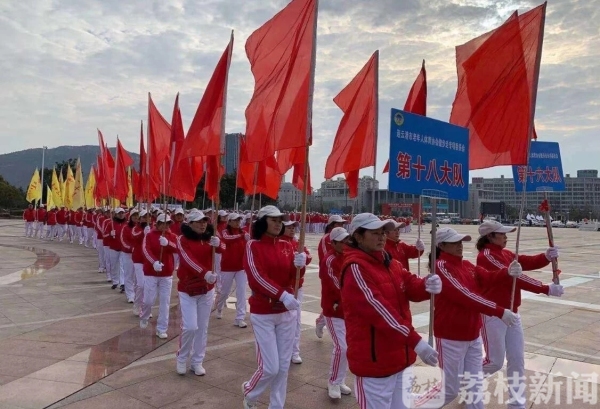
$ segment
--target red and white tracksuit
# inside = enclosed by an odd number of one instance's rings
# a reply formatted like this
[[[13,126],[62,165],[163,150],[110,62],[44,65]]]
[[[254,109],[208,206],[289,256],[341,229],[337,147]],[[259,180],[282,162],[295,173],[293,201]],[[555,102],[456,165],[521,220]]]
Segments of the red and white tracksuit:
[[[483,316],[483,327],[481,331],[486,357],[483,362],[483,373],[492,374],[502,369],[506,355],[509,392],[509,399],[508,408],[524,409],[526,404],[525,389],[522,385],[524,377],[524,336],[521,321],[514,325],[508,327],[497,317]],[[514,253],[494,244],[488,244],[477,256],[477,265],[489,270],[505,268],[515,259]],[[514,300],[513,312],[517,313],[521,302],[521,290],[527,291],[538,294],[548,294],[550,287],[526,275],[522,275],[516,280],[517,285]],[[493,286],[480,289],[483,296],[509,310],[510,305],[512,286],[497,287]],[[546,267],[550,262],[543,253],[535,256],[529,256],[519,255],[518,260],[524,270],[529,271]]]
[[[400,262],[391,258],[384,252],[367,253],[359,249],[348,247],[344,251],[341,282],[342,303],[346,326],[347,356],[350,370],[356,375],[356,390],[357,400],[361,409],[405,409],[407,400],[403,399],[403,392],[408,386],[403,384],[403,378],[415,362],[417,356],[414,349],[422,338],[413,328],[409,301],[417,302],[427,300],[431,297],[425,290],[425,280],[414,275],[402,268]]]
[[[55,210],[50,210],[47,214],[47,225],[46,238],[50,238],[50,240],[54,240],[57,234],[57,211]]]
[[[247,242],[245,238],[246,233],[240,229],[235,229],[227,227],[220,232],[221,241],[227,246],[221,256],[221,291],[217,300],[217,311],[220,312],[225,306],[226,301],[229,296],[233,282],[235,281],[236,287],[236,321],[244,320],[246,315],[246,293],[247,277],[243,265],[245,250]]]
[[[321,239],[318,245],[317,250],[318,257],[320,261],[323,260],[326,254],[333,250],[329,233],[326,233]],[[322,312],[317,318],[315,323],[317,331],[321,331],[326,325],[325,318]]]
[[[105,220],[103,228],[103,238],[105,249],[105,261],[107,265],[107,279],[109,274],[113,285],[121,285],[121,270],[120,255],[122,248],[120,241],[120,234],[122,229],[125,224],[125,220],[123,219],[114,218]]]
[[[294,250],[289,242],[265,234],[258,240],[252,240],[247,243],[244,261],[244,268],[248,274],[248,281],[252,294],[249,300],[252,325],[255,337],[258,368],[250,380],[244,383],[244,395],[250,403],[255,403],[265,390],[270,387],[270,409],[283,409],[285,404],[288,373],[291,361],[296,323],[296,310],[288,311],[280,299],[285,290],[292,295],[296,272],[293,262],[294,258]]]
[[[133,303],[135,296],[135,272],[132,257],[133,249],[132,228],[136,225],[131,221],[125,223],[120,231],[119,238],[122,250],[120,254],[120,269],[122,273],[121,283],[124,284],[125,294],[128,302]]]
[[[33,237],[34,231],[33,231],[35,219],[36,219],[36,214],[34,209],[28,209],[30,208],[24,210],[23,216],[23,220],[25,220],[25,237]]]
[[[144,233],[144,227],[139,223],[132,228],[131,235],[131,243],[133,248],[132,255],[132,260],[134,268],[134,314],[139,315],[141,311],[143,303],[144,277],[143,264],[144,262],[143,247],[142,247],[145,234]]]
[[[105,248],[104,244],[103,235],[103,228],[104,222],[106,218],[102,213],[97,213],[94,226],[96,234],[96,250],[98,251],[99,265],[99,272],[105,272],[108,270],[106,266]],[[111,277],[107,274],[108,278]]]
[[[64,236],[68,234],[68,230],[69,212],[64,207],[57,211],[57,223],[59,231],[58,232],[59,241],[63,240]]]
[[[416,246],[407,244],[401,241],[395,242],[388,238],[385,244],[385,250],[389,253],[391,257],[399,261],[406,270],[410,271],[409,259],[416,259],[420,257],[423,253],[423,251],[419,251]]]
[[[39,231],[39,236],[41,240],[44,236],[44,226],[46,223],[46,216],[47,212],[45,208],[40,207],[36,211],[36,219],[34,237],[37,237]]]

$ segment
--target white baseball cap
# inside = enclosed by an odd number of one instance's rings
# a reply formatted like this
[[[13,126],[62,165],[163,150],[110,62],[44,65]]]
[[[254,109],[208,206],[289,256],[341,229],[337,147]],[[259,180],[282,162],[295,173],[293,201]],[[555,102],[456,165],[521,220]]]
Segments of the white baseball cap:
[[[144,209],[142,210],[141,210],[140,214],[139,212],[140,217],[143,217],[147,215],[148,213],[148,211]]]
[[[330,231],[329,236],[332,241],[339,242],[343,241],[345,238],[349,237],[349,233],[344,228],[340,227],[335,228]]]
[[[228,215],[227,211],[223,210],[219,210],[218,212],[218,216],[226,216]]]
[[[406,223],[402,222],[398,222],[392,219],[389,220],[392,221],[394,223],[395,229],[405,227],[406,225]]]
[[[171,222],[171,220],[170,216],[167,215],[163,213],[157,216],[157,222],[160,222],[167,223]]]
[[[485,236],[491,233],[511,233],[516,231],[516,227],[503,226],[500,222],[493,220],[486,220],[479,226],[478,231],[481,236]]]
[[[118,207],[114,209],[114,213],[118,214],[119,213],[123,213],[125,212],[123,208],[119,207]]]
[[[283,213],[280,212],[278,208],[272,205],[268,205],[261,208],[258,212],[258,218],[260,219],[264,217],[282,217]]]
[[[328,219],[328,225],[334,223],[344,223],[348,221],[344,219],[339,215],[331,215]]]
[[[188,222],[194,222],[199,221],[204,219],[208,219],[208,215],[207,217],[202,211],[193,211],[188,214],[187,219]]]
[[[180,214],[184,215],[185,213],[183,209],[181,208],[177,208],[174,212],[175,215]]]
[[[287,221],[283,222],[283,223],[285,227],[286,226],[287,228],[287,226],[298,225],[298,222],[296,221]]]
[[[438,245],[445,242],[448,243],[455,243],[461,241],[471,241],[471,236],[469,235],[460,234],[455,230],[451,228],[439,228],[436,232],[436,241]]]
[[[134,208],[130,211],[129,215],[130,213],[130,216],[134,214],[139,214],[139,213],[138,209]]]
[[[362,213],[355,216],[352,221],[349,228],[349,233],[352,234],[359,228],[364,228],[368,230],[375,230],[384,227],[387,229],[394,229],[395,225],[393,221],[389,220],[380,220],[378,217],[371,213]]]
[[[237,213],[231,213],[227,215],[227,221],[229,221],[241,219],[243,218],[242,215],[241,215]]]

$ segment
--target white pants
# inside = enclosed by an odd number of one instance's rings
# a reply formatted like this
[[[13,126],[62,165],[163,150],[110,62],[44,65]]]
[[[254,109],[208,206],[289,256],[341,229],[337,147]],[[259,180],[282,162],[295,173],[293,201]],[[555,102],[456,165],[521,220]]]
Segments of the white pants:
[[[25,222],[25,237],[33,237],[33,230],[34,222]]]
[[[403,384],[403,376],[409,379],[407,371],[411,371],[411,367],[391,376],[382,378],[356,377],[355,384],[356,397],[360,409],[407,409],[408,407],[403,399],[403,393],[407,386]]]
[[[482,341],[480,336],[478,338],[472,341],[458,341],[443,339],[436,339],[437,349],[439,356],[439,365],[443,372],[444,382],[444,403],[442,407],[452,402],[459,394],[460,386],[466,387],[466,403],[465,408],[470,409],[484,409],[483,398],[482,346]]]
[[[222,289],[222,278],[220,273],[221,271],[221,262],[222,254],[219,254],[215,253],[214,256],[214,270],[216,270],[212,272],[217,274],[217,280],[215,284],[215,288],[218,295],[219,295],[223,292]],[[212,265],[211,268],[213,268]]]
[[[191,296],[183,292],[179,292],[182,327],[179,342],[179,349],[177,352],[177,361],[185,363],[191,354],[190,364],[202,364],[205,356],[207,341],[207,333],[212,305],[214,301],[215,293],[214,289],[203,295]]]
[[[251,314],[250,317],[255,337],[258,368],[250,380],[245,383],[244,394],[248,401],[252,403],[256,402],[265,390],[270,386],[270,400],[269,409],[283,409],[285,403],[288,374],[291,361],[296,320],[296,311],[287,311],[279,314]]]
[[[292,356],[300,356],[300,346],[301,324],[301,315],[303,296],[303,287],[298,289],[297,299],[300,303],[300,307],[297,311],[297,319],[294,337],[293,352]]]
[[[172,285],[172,276],[167,277],[145,276],[144,281],[144,295],[141,319],[149,320],[151,309],[155,302],[158,293],[159,303],[159,311],[156,328],[158,333],[159,332],[163,333],[167,331],[169,319],[169,308]]]
[[[50,240],[54,240],[55,237],[57,237],[59,229],[58,230],[58,225],[48,225],[47,228],[46,235]]]
[[[526,403],[524,379],[524,337],[520,317],[517,323],[509,327],[500,319],[496,317],[485,316],[482,316],[484,325],[481,331],[486,357],[483,361],[483,371],[485,375],[490,375],[502,369],[504,363],[505,355],[507,360],[507,374],[509,389],[509,398],[508,407],[513,408],[524,409]]]
[[[99,266],[99,270],[104,270],[106,269],[104,251],[104,246],[101,244],[96,248],[98,252]]]
[[[132,254],[130,253],[120,252],[120,258],[121,270],[123,271],[124,279],[123,283],[125,287],[125,294],[128,301],[133,301],[135,297],[135,276],[134,267],[132,259]]]
[[[95,249],[96,247],[96,233],[94,228],[87,227],[87,235],[86,246],[93,246]]]
[[[242,270],[234,272],[220,272],[221,280],[221,292],[217,301],[217,310],[221,312],[224,307],[230,293],[233,282],[235,279],[236,287],[236,320],[244,320],[246,315],[246,289],[247,279],[246,272]]]
[[[72,244],[75,239],[77,230],[78,230],[78,227],[75,225],[68,225],[68,227],[69,239]]]
[[[68,234],[68,225],[66,224],[58,224],[59,232],[58,231],[59,241],[62,241],[64,237],[64,236]]]
[[[141,309],[143,305],[144,284],[145,278],[143,271],[143,263],[134,263],[134,272],[135,284],[134,289],[135,287],[134,294],[134,307]]]
[[[87,238],[86,236],[87,234],[87,228],[83,226],[77,226],[78,233],[79,239],[79,244],[82,245],[83,245]]]
[[[35,223],[35,231],[33,235],[34,237],[38,237],[43,238],[44,230],[44,223],[40,221],[39,221]]]
[[[346,353],[347,351],[345,319],[325,317],[325,321],[333,342],[333,349],[330,368],[330,373],[329,384],[338,385],[344,384],[348,369],[348,363]]]
[[[105,254],[108,249],[108,255],[107,259],[108,263],[107,272],[107,279],[108,277],[108,272],[113,285],[118,285],[120,278],[120,252],[113,250],[108,247],[105,247]]]
[[[108,281],[112,281],[111,267],[110,260],[110,250],[109,246],[103,245],[104,251],[103,250],[104,256],[105,270],[107,277]]]

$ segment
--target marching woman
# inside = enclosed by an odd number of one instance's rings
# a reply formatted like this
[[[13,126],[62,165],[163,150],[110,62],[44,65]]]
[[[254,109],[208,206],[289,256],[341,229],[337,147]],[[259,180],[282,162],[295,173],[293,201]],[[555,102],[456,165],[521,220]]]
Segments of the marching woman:
[[[496,317],[483,316],[483,327],[481,332],[486,356],[483,362],[483,372],[487,375],[495,373],[502,368],[506,355],[509,390],[509,408],[521,409],[525,408],[526,399],[524,395],[525,388],[522,384],[524,377],[524,336],[520,316],[515,324],[509,327]],[[516,228],[504,226],[496,221],[484,221],[479,227],[480,236],[476,245],[478,252],[477,265],[487,269],[496,269],[507,268],[511,262],[515,260],[515,254],[506,249],[507,241],[507,233],[515,232]],[[563,295],[565,289],[560,285],[554,284],[546,285],[526,275],[517,276],[513,312],[518,314],[518,308],[521,303],[521,289],[533,293],[559,297]],[[546,267],[552,259],[559,257],[557,248],[550,247],[543,253],[533,256],[519,255],[518,260],[523,270],[528,271],[539,269]],[[503,287],[491,286],[482,289],[482,296],[505,308],[510,308],[512,285]]]
[[[146,210],[142,210],[139,214],[139,218],[138,223],[133,226],[131,230],[131,243],[133,248],[132,255],[132,259],[134,270],[134,299],[133,314],[139,317],[142,309],[143,301],[144,277],[143,263],[144,263],[143,247],[142,247],[145,234],[151,230],[151,228],[148,224],[149,216],[150,216]]]
[[[257,221],[253,225],[253,239],[247,243],[244,264],[252,294],[249,300],[250,308],[250,317],[255,337],[258,368],[250,380],[242,384],[244,398],[243,405],[244,409],[257,409],[256,402],[266,389],[270,387],[270,409],[284,409],[288,374],[293,348],[297,311],[300,305],[294,296],[296,268],[304,269],[306,262],[306,253],[295,253],[290,243],[279,238],[282,231],[282,214],[276,206],[269,205],[259,209]]]
[[[169,231],[170,217],[165,214],[160,214],[157,218],[156,227],[146,234],[142,246],[144,257],[144,294],[142,312],[140,318],[140,328],[146,328],[151,314],[151,308],[154,304],[158,293],[159,301],[159,311],[156,328],[156,336],[162,339],[166,339],[169,319],[169,308],[174,267],[174,255],[177,251],[176,236]]]
[[[506,325],[514,325],[518,320],[518,316],[511,311],[481,296],[479,290],[480,286],[511,286],[511,275],[519,275],[522,267],[516,262],[511,263],[508,269],[489,271],[481,267],[477,267],[463,259],[463,242],[472,240],[470,236],[461,234],[450,228],[439,228],[436,233],[436,272],[442,281],[443,291],[435,297],[434,330],[444,382],[443,407],[458,397],[461,381],[466,385],[466,409],[483,409],[482,341],[480,334],[482,323],[481,314],[497,317]]]
[[[321,305],[326,324],[334,344],[330,368],[330,377],[328,383],[328,394],[331,399],[340,399],[342,394],[349,395],[352,390],[344,383],[348,369],[346,333],[340,288],[341,270],[344,246],[349,242],[349,234],[343,227],[337,227],[330,231],[330,236],[332,248],[319,263],[319,277],[321,281]]]
[[[419,238],[414,246],[405,243],[400,240],[400,230],[406,227],[405,222],[398,222],[391,220],[396,227],[392,230],[386,231],[386,236],[387,238],[385,246],[385,250],[389,253],[391,257],[399,261],[406,270],[410,271],[409,259],[417,259],[423,254],[425,247],[424,242]]]
[[[132,258],[134,241],[132,236],[133,228],[137,225],[139,218],[139,212],[137,209],[133,209],[129,214],[129,220],[121,229],[119,237],[122,250],[120,256],[120,263],[123,276],[124,290],[128,303],[134,303],[135,293],[135,269]]]
[[[177,249],[180,256],[180,266],[177,272],[182,326],[180,337],[176,368],[178,374],[183,375],[187,372],[187,361],[190,356],[190,368],[198,377],[206,374],[203,364],[206,350],[208,325],[215,294],[214,287],[217,278],[217,274],[213,272],[213,247],[216,253],[221,253],[224,247],[219,238],[213,235],[213,227],[208,225],[208,218],[200,211],[189,213],[186,224],[181,224],[181,231],[182,235],[177,237]]]
[[[250,238],[249,234],[240,229],[240,224],[242,216],[236,213],[232,213],[227,216],[228,220],[228,224],[220,233],[221,238],[225,245],[221,258],[221,292],[217,300],[216,319],[222,319],[222,311],[229,296],[233,282],[235,281],[236,289],[236,309],[235,326],[242,328],[248,327],[245,321],[246,311],[246,292],[247,278],[243,263],[246,245]]]
[[[302,271],[299,283],[298,293],[296,297],[300,304],[297,314],[297,323],[295,333],[294,344],[292,358],[292,363],[301,365],[302,361],[300,354],[301,317],[301,313],[303,297],[303,293],[304,271]],[[284,228],[281,239],[289,242],[296,251],[298,247],[298,240],[296,239],[295,232],[299,222],[291,221],[287,221],[283,222]],[[306,264],[308,264],[312,261],[312,257],[308,249],[304,246],[304,252],[306,255]]]
[[[426,365],[437,366],[437,352],[427,344],[413,328],[409,301],[418,302],[430,299],[430,294],[439,294],[442,288],[441,280],[435,274],[428,278],[420,278],[403,269],[401,263],[391,258],[384,250],[386,237],[384,230],[394,228],[394,224],[369,213],[362,213],[354,217],[350,225],[350,243],[344,250],[340,284],[346,330],[347,356],[350,370],[356,375],[356,390],[357,400],[361,409],[406,409],[410,400],[402,393],[411,386],[403,384],[403,380],[418,355]]]

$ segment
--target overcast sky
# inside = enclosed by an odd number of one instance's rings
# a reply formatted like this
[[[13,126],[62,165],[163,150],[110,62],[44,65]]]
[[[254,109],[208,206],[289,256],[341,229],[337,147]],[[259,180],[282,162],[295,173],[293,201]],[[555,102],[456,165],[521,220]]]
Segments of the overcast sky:
[[[147,117],[147,92],[151,92],[156,104],[165,117],[170,119],[175,95],[179,91],[184,124],[187,129],[209,78],[234,29],[236,37],[228,89],[227,133],[245,131],[244,111],[251,96],[254,84],[244,49],[246,38],[257,28],[287,4],[287,0],[5,0],[0,3],[0,124],[0,153],[46,146],[97,144],[96,127],[102,130],[108,143],[114,146],[118,134],[127,150],[138,152],[139,121]],[[456,89],[455,47],[499,25],[516,9],[526,11],[540,2],[528,0],[321,0],[318,24],[318,42],[314,110],[314,142],[310,159],[314,186],[322,182],[326,159],[331,149],[341,113],[331,100],[356,74],[376,49],[380,50],[380,99],[378,161],[378,177],[382,187],[387,186],[387,177],[380,174],[389,153],[389,111],[391,107],[402,108],[410,86],[418,73],[422,59],[426,60],[429,90],[428,115],[447,122]],[[573,173],[580,168],[600,168],[600,0],[550,0],[547,11],[546,28],[535,125],[540,139],[561,142],[564,173]],[[471,172],[471,176],[512,175],[510,168],[495,168],[484,171]],[[362,172],[372,175],[372,168]]]

